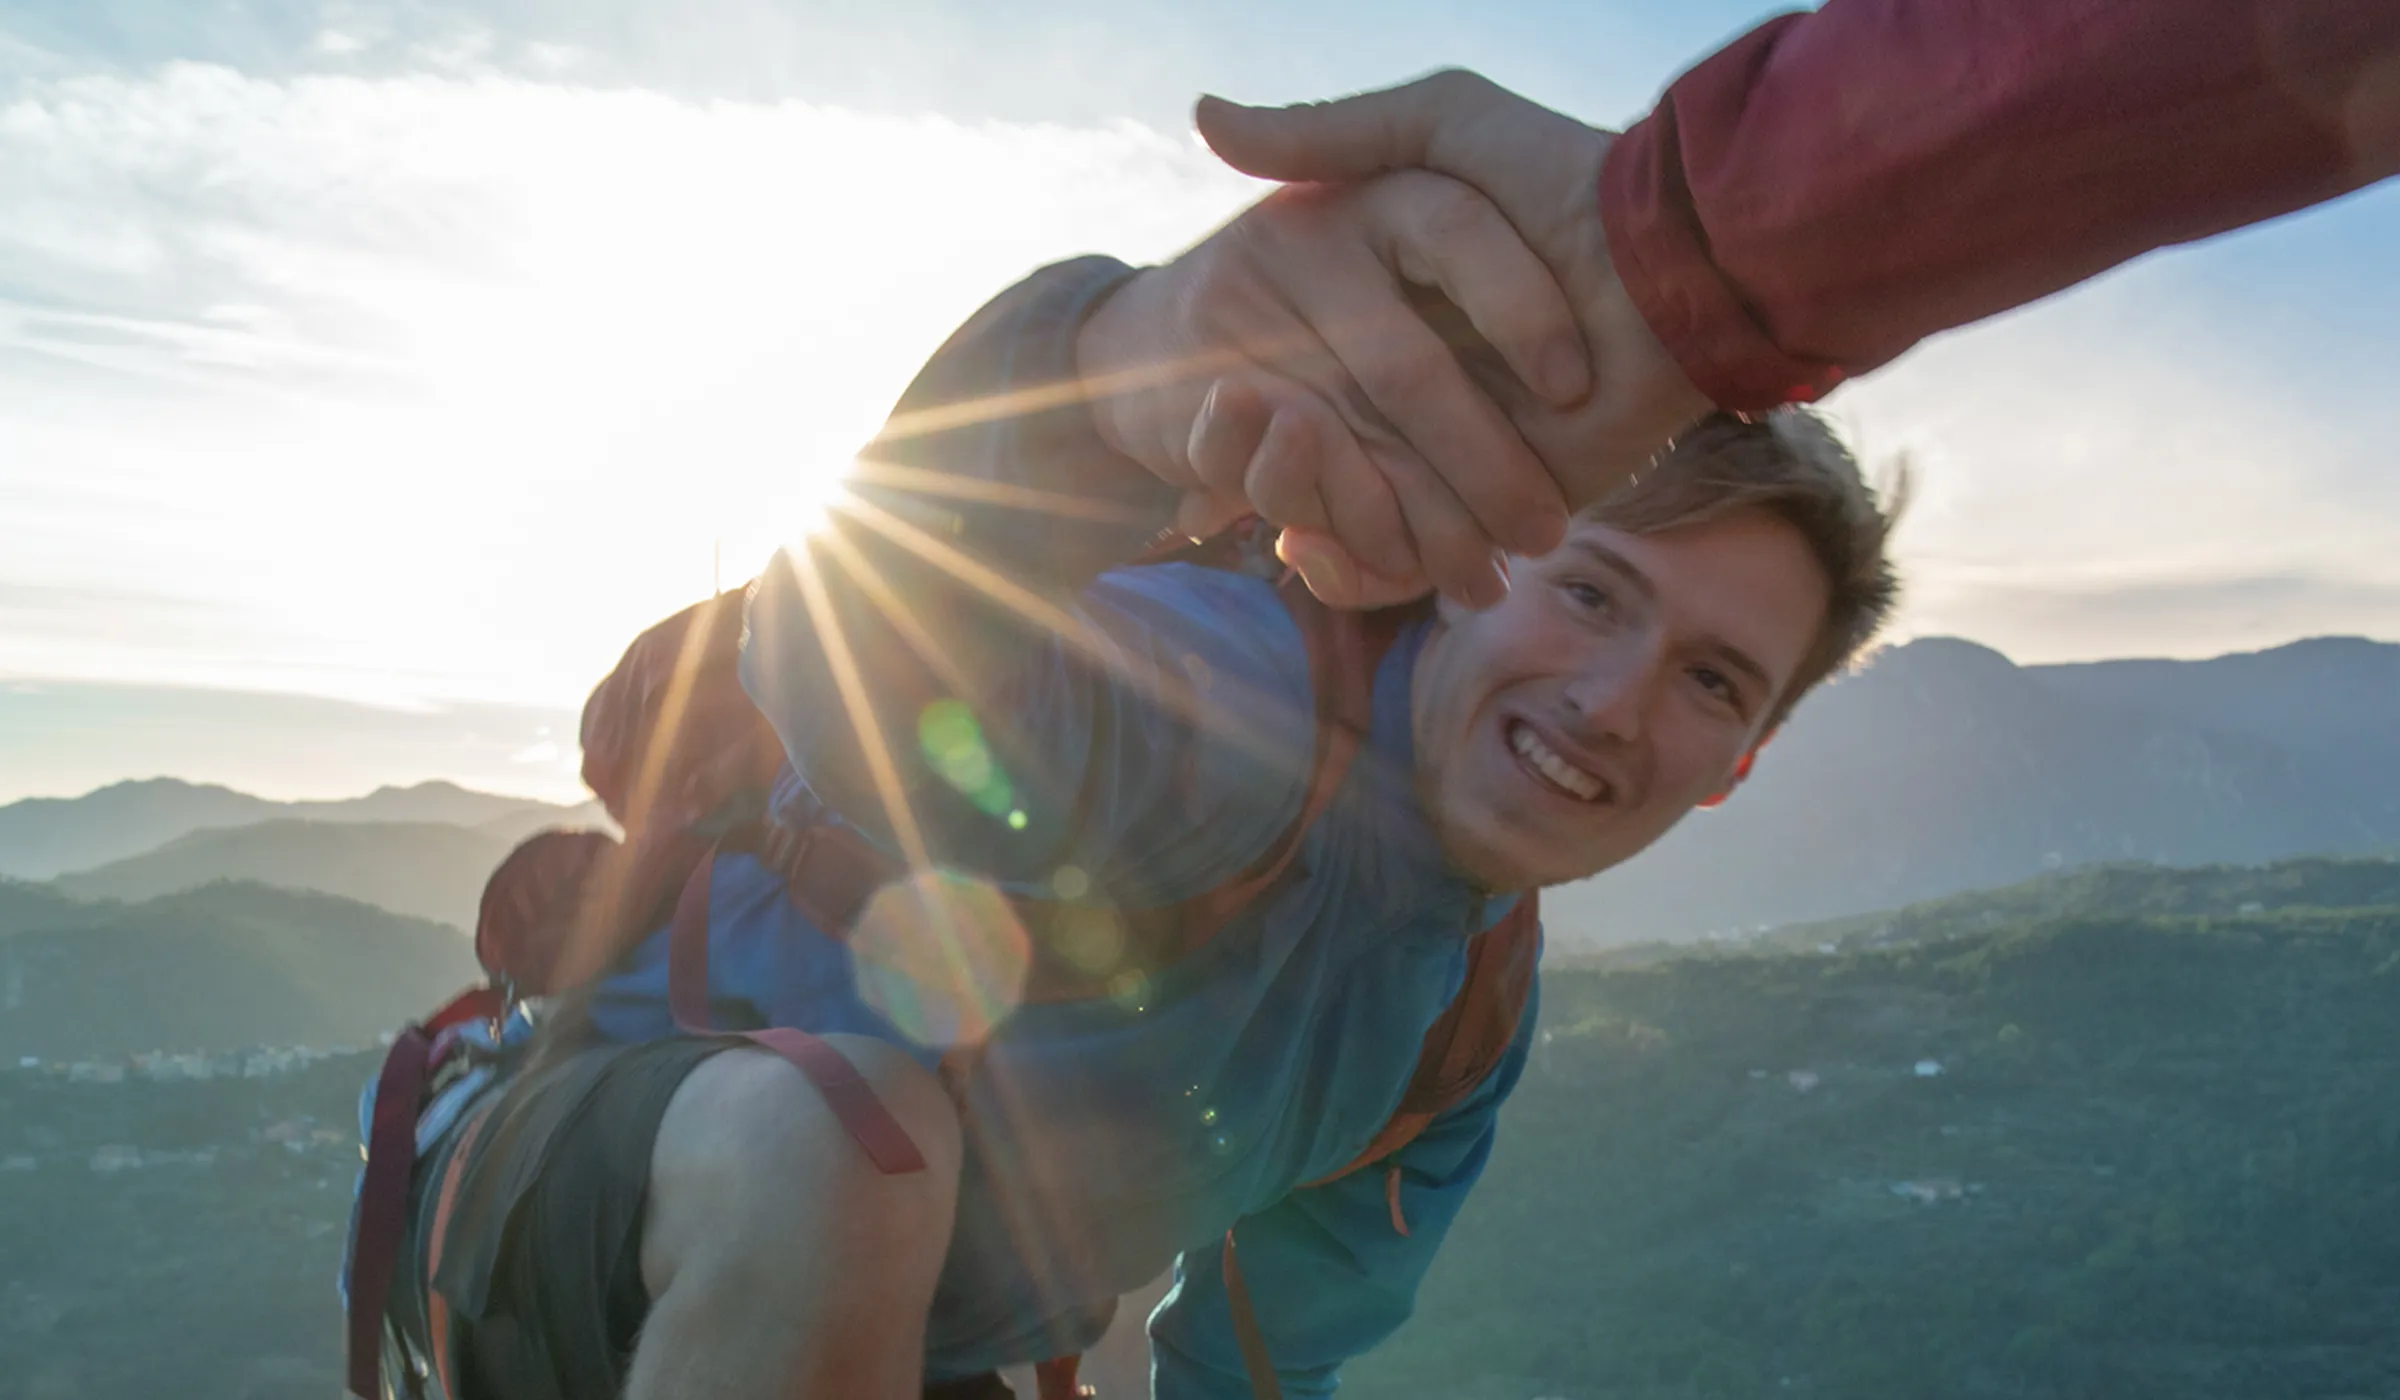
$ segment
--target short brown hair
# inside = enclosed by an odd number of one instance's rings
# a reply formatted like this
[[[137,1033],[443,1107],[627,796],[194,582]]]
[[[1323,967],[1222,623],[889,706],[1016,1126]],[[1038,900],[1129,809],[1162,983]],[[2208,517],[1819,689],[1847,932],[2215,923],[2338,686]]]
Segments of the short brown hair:
[[[1899,466],[1881,490],[1867,482],[1857,462],[1819,414],[1795,405],[1747,419],[1724,413],[1712,414],[1678,437],[1630,483],[1584,512],[1593,520],[1636,533],[1652,533],[1760,508],[1788,521],[1801,534],[1829,581],[1829,601],[1825,623],[1773,718],[1779,723],[1806,691],[1851,661],[1883,625],[1899,598],[1899,580],[1888,553],[1892,530],[1905,505],[1909,475]]]

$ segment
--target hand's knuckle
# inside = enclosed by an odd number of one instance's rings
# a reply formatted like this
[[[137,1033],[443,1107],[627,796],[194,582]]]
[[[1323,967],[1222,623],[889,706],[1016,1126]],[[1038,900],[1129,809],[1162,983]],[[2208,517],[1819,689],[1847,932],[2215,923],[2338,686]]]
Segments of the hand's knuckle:
[[[1426,89],[1437,96],[1450,98],[1473,95],[1488,81],[1472,71],[1459,66],[1447,66],[1427,75],[1422,81]]]
[[[1380,409],[1380,404],[1415,405],[1446,393],[1455,364],[1439,349],[1438,342],[1433,346],[1392,349],[1378,354],[1363,368],[1362,384],[1375,411],[1367,421],[1388,430],[1392,420]]]
[[[1456,252],[1481,241],[1501,230],[1497,214],[1479,194],[1461,183],[1438,177],[1429,177],[1411,189],[1418,235],[1432,248]]]

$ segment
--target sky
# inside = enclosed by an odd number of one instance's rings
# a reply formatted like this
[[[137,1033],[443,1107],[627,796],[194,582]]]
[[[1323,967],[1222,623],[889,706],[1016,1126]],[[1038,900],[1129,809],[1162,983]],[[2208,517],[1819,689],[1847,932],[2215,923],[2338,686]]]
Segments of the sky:
[[[1747,3],[1048,3],[534,0],[392,4],[0,0],[0,802],[166,772],[296,798],[437,777],[562,798],[574,793],[573,709],[637,629],[757,565],[795,530],[926,353],[977,304],[1040,263],[1090,250],[1156,261],[1193,242],[1262,190],[1219,166],[1188,132],[1197,92],[1280,102],[1377,86],[1456,63],[1603,126],[1635,119],[1674,72],[1770,12]],[[1920,493],[1900,537],[1910,596],[1893,635],[1965,634],[2027,663],[2124,655],[2205,656],[2334,632],[2400,639],[2400,474],[2384,416],[2400,378],[2400,190],[2388,187],[2254,230],[2150,257],[2047,302],[1934,340],[1827,405],[1869,462],[1912,461]]]

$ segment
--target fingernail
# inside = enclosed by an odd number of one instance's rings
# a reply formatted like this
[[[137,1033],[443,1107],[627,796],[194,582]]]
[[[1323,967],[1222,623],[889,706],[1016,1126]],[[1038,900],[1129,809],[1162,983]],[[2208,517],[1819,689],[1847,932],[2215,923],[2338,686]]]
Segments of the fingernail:
[[[1512,588],[1505,556],[1495,554],[1486,562],[1490,572],[1488,591],[1491,604],[1495,604],[1506,598]]]
[[[1552,348],[1544,357],[1542,371],[1545,382],[1545,396],[1555,406],[1563,407],[1581,400],[1590,390],[1590,374],[1585,358],[1577,349],[1563,344]]]
[[[1302,541],[1290,546],[1288,562],[1299,571],[1311,591],[1327,601],[1344,601],[1356,596],[1355,582],[1348,566],[1339,553],[1318,542]]]
[[[1487,563],[1487,572],[1481,576],[1463,581],[1454,597],[1461,605],[1473,611],[1482,611],[1494,606],[1506,598],[1510,587],[1505,571],[1496,557]]]

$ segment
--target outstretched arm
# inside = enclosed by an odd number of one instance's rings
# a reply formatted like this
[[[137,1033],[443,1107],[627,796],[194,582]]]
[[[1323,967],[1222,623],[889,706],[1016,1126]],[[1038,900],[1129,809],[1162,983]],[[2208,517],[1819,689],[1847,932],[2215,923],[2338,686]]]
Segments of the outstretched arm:
[[[1818,11],[1772,19],[1681,75],[1647,117],[1616,139],[1459,72],[1332,103],[1259,110],[1203,99],[1200,130],[1235,167],[1268,178],[1322,180],[1419,165],[1469,181],[1497,201],[1585,305],[1603,415],[1527,428],[1547,456],[1584,438],[1621,452],[1626,432],[1651,433],[1675,386],[1660,383],[1659,350],[1709,402],[1743,412],[1816,397],[1930,336],[2045,296],[2151,249],[2193,240],[2319,203],[2400,172],[2400,7],[2383,0],[1975,0],[1929,7],[1906,0],[1831,0]],[[1636,307],[1658,351],[1608,318],[1624,305]]]
[[[1487,528],[1513,539],[1563,530],[1564,507],[1542,467],[1403,299],[1400,276],[1437,280],[1514,363],[1532,370],[1577,341],[1572,313],[1552,278],[1488,201],[1444,178],[1415,171],[1359,188],[1272,197],[1169,265],[1139,273],[1097,258],[1046,270],[986,308],[951,338],[902,399],[825,530],[777,555],[753,591],[743,681],[801,772],[844,815],[890,824],[902,851],[989,869],[1004,850],[1030,861],[1060,856],[1048,838],[1115,839],[1189,771],[1229,784],[1306,746],[1306,670],[1290,625],[1212,587],[1171,597],[1143,584],[1091,585],[1157,540],[1183,502],[1236,503],[1278,520],[1332,528],[1365,556],[1444,571],[1459,592],[1490,601],[1499,589]],[[1382,401],[1408,398],[1448,419],[1451,450],[1479,470],[1455,483],[1376,426]],[[1283,783],[1250,782],[1264,823],[1279,812]],[[1271,751],[1246,763],[1202,761],[1244,741]],[[1187,828],[1208,810],[1184,797]]]

